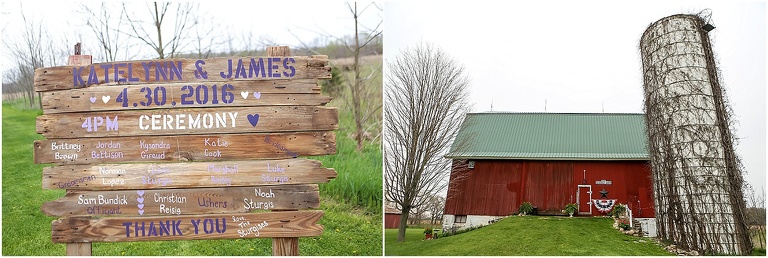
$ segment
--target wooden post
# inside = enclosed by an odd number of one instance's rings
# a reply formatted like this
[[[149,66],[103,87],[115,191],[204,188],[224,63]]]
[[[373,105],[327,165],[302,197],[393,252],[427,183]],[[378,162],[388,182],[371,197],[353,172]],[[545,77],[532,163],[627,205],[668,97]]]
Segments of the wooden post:
[[[69,256],[91,256],[92,254],[92,243],[67,243],[66,246],[66,255]]]
[[[299,256],[298,247],[298,237],[281,237],[279,238],[272,238],[272,256]]]
[[[283,57],[290,56],[291,54],[290,48],[287,46],[268,46],[266,50],[266,53],[268,57]]]
[[[298,244],[299,240],[298,237],[281,237],[277,238],[272,238],[272,256],[299,256],[299,251]],[[279,57],[290,56],[290,51],[289,47],[285,46],[269,46],[266,50],[268,57]]]
[[[92,256],[92,243],[66,243],[66,256]],[[77,43],[74,48],[74,55],[70,55],[68,59],[68,65],[88,65],[92,64],[92,55],[81,55],[81,43]],[[71,190],[67,190],[68,193]],[[42,104],[42,98],[41,101]]]

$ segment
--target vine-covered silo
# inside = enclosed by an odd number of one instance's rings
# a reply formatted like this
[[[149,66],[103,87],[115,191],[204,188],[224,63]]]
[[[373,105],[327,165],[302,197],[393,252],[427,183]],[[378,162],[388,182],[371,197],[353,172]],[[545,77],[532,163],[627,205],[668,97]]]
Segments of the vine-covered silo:
[[[648,143],[653,180],[658,236],[685,248],[698,251],[704,254],[750,254],[752,247],[745,222],[745,205],[742,189],[743,179],[740,163],[734,151],[734,137],[730,130],[730,113],[721,84],[708,34],[715,27],[707,24],[701,16],[680,14],[663,18],[650,25],[642,35],[640,46],[644,78],[645,107]]]

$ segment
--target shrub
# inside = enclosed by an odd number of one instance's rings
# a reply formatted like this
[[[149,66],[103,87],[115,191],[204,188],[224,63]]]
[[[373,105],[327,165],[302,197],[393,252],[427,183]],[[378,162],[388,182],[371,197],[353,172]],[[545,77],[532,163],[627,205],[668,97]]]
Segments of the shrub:
[[[343,73],[340,69],[335,66],[332,66],[331,71],[332,76],[330,80],[322,80],[320,83],[322,92],[327,94],[334,98],[338,98],[341,94],[344,88],[344,77]]]
[[[624,230],[628,230],[630,227],[629,221],[626,219],[620,219],[618,227]]]
[[[533,211],[533,207],[531,203],[529,202],[525,202],[519,206],[519,212],[523,215],[525,215],[530,213]]]
[[[572,204],[567,204],[564,209],[565,213],[571,215],[569,214],[573,214],[577,213],[578,209],[578,206],[574,203],[570,203]]]
[[[622,204],[618,204],[613,207],[613,209],[607,214],[612,217],[617,217],[617,218],[625,214],[626,212],[626,206]]]

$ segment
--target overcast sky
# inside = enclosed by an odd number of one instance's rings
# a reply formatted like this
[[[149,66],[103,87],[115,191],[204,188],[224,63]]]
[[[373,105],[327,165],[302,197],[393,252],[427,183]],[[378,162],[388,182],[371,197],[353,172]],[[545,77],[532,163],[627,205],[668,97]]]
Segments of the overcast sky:
[[[218,27],[209,37],[224,37],[228,32],[239,39],[245,36],[252,36],[255,43],[260,39],[268,39],[280,45],[299,46],[301,41],[309,43],[315,39],[329,35],[340,37],[354,34],[354,21],[345,1],[215,1],[199,1],[199,12]],[[1,1],[0,6],[0,26],[3,30],[2,37],[16,37],[22,29],[21,11],[23,10],[29,21],[41,22],[56,38],[66,39],[65,45],[71,48],[76,42],[94,40],[92,32],[85,24],[81,3],[85,3],[97,10],[101,2],[94,1]],[[361,2],[356,5],[361,13],[360,19],[361,31],[374,28],[383,18],[383,4],[379,2],[378,6],[369,6],[369,2]],[[146,2],[131,2],[128,8],[146,16],[149,10]],[[6,69],[9,62],[5,55],[5,50],[0,47],[2,51],[2,69]],[[114,16],[119,15],[120,8],[115,8]],[[166,24],[171,25],[173,21],[166,21]],[[84,50],[88,47],[98,47],[83,45]],[[139,56],[144,59],[149,57]],[[119,2],[115,5],[119,7]]]
[[[643,101],[641,65],[638,47],[640,36],[650,23],[670,15],[681,13],[698,13],[708,7],[712,12],[711,23],[718,28],[710,33],[726,90],[737,121],[736,134],[740,141],[737,150],[747,170],[747,180],[758,189],[765,186],[766,152],[766,2],[706,1],[512,1],[500,3],[479,1],[439,2],[422,1],[417,3],[407,2],[385,2],[385,61],[396,56],[400,51],[423,42],[433,43],[464,65],[471,82],[470,102],[474,104],[474,112],[496,111],[591,113],[643,113]]]

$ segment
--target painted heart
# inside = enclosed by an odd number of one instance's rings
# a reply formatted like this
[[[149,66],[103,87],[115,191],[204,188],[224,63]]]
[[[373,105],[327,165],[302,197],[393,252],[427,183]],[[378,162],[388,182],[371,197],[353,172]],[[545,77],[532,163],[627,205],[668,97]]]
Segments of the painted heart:
[[[140,197],[138,199],[137,197],[137,201],[140,203],[143,203],[144,199],[145,198]]]
[[[136,206],[140,209],[143,209],[144,208],[144,204],[139,204]]]
[[[107,95],[108,96],[102,96],[102,100],[105,104],[109,102],[107,101],[109,101],[111,97]]]
[[[249,121],[252,125],[254,128],[257,124],[259,119],[259,114],[252,114],[254,115],[248,114],[247,117]]]
[[[259,92],[254,92],[253,94],[256,99],[260,99],[261,95],[261,93]]]
[[[241,95],[243,99],[247,99],[247,98],[249,94],[247,91],[245,92],[241,92]]]
[[[139,196],[143,196],[144,194],[144,190],[138,190],[137,193]]]
[[[90,97],[90,101],[91,103],[95,103],[97,99],[95,96],[94,97]]]
[[[140,213],[138,214],[143,215],[144,211],[145,210],[141,209],[137,211]]]

